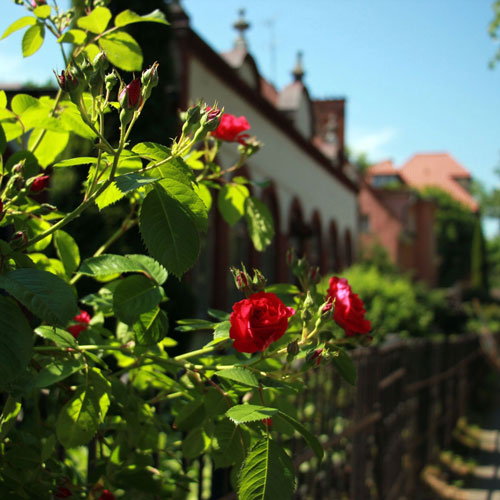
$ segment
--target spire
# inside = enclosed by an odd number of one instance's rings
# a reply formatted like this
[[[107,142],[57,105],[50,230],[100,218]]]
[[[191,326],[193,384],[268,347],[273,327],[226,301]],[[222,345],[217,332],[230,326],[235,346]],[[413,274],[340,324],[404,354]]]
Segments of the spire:
[[[305,72],[302,65],[303,52],[302,51],[298,51],[297,53],[297,57],[296,64],[293,70],[292,69],[292,74],[294,78],[295,81],[302,81]]]
[[[244,35],[246,30],[250,27],[250,24],[246,21],[245,16],[245,9],[242,8],[238,10],[239,18],[233,25],[233,26],[239,33],[236,39],[235,44],[235,48],[247,50],[247,45],[246,40]]]

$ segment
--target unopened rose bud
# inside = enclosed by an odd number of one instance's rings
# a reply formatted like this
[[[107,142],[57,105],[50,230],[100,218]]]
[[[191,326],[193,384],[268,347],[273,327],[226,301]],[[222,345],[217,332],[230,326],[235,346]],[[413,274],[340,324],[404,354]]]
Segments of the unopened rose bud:
[[[273,424],[272,418],[268,418],[266,419],[262,419],[262,423],[263,423],[268,427],[272,426]]]
[[[15,174],[22,174],[24,170],[26,159],[25,161],[24,159],[12,167],[12,172]]]
[[[16,231],[18,232],[14,233],[10,241],[11,247],[14,249],[18,249],[25,245],[27,242],[27,235],[25,231]]]
[[[231,267],[230,270],[233,275],[236,287],[239,291],[243,291],[248,290],[249,285],[251,280],[243,265],[243,270],[238,269],[234,267]]]
[[[294,248],[291,248],[287,250],[286,255],[286,262],[288,266],[289,267],[290,267],[294,266],[297,260]]]
[[[105,77],[105,82],[106,90],[109,92],[115,87],[118,82],[118,78],[115,72],[114,71],[110,73],[108,73]]]
[[[190,134],[194,132],[199,129],[201,117],[200,106],[199,104],[192,106],[185,112],[181,114],[181,119],[185,121],[182,129],[183,134]]]
[[[121,90],[119,97],[119,102],[122,109],[133,111],[137,110],[141,105],[143,100],[141,94],[141,83],[139,78],[136,78],[125,87]]]
[[[48,175],[41,175],[43,176],[36,177],[32,183],[31,184],[29,189],[31,193],[38,193],[42,191],[48,187],[50,180],[50,176]]]
[[[293,340],[295,341],[289,343],[287,346],[287,352],[290,357],[293,357],[297,355],[299,351],[298,341],[297,340]]]
[[[322,360],[322,353],[323,349],[316,349],[312,354],[310,358],[310,361],[315,361],[315,365],[318,367]]]
[[[99,496],[98,500],[115,500],[115,497],[113,493],[106,489],[104,489],[102,494]]]
[[[318,283],[320,275],[318,266],[316,267],[311,269],[309,278],[310,278],[311,283],[315,283],[314,284]]]
[[[58,82],[59,86],[63,91],[70,92],[74,90],[78,87],[78,82],[71,72],[69,71],[62,70],[60,75],[56,75]]]
[[[141,78],[141,82],[143,87],[142,92],[144,99],[148,99],[150,97],[152,89],[157,86],[159,81],[158,70],[158,63],[154,62],[152,66],[148,69],[143,72]]]
[[[332,310],[333,306],[333,300],[329,299],[322,307],[321,312],[323,315],[327,314]]]
[[[33,9],[34,9],[39,6],[44,5],[47,3],[46,0],[30,0],[31,5]]]
[[[95,70],[104,72],[109,66],[109,62],[104,52],[99,52],[94,58],[92,62],[92,64]]]

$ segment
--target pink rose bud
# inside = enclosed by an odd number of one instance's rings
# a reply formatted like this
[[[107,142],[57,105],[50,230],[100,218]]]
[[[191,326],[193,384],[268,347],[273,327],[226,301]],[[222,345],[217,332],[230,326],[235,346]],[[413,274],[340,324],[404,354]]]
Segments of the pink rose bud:
[[[220,111],[218,108],[215,108],[207,107],[206,110],[208,112],[207,121],[211,121],[219,117]]]
[[[67,328],[67,329],[73,336],[76,340],[81,332],[87,329],[91,321],[91,317],[87,311],[81,309],[80,314],[74,316],[73,321],[77,323],[72,325]]]
[[[141,82],[139,78],[136,78],[124,88],[121,92],[119,96],[119,101],[122,108],[128,110],[135,110],[142,104],[141,87]]]
[[[45,175],[35,178],[34,180],[30,187],[30,192],[33,193],[38,193],[42,191],[48,187],[50,179],[50,175]]]

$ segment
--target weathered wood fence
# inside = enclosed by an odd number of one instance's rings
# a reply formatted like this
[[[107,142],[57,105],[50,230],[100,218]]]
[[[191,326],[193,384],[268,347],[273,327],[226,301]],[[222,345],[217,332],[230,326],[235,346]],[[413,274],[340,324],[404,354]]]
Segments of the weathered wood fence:
[[[295,498],[303,500],[383,500],[414,499],[419,485],[419,477],[422,467],[434,459],[438,450],[449,447],[457,420],[467,412],[471,391],[486,362],[482,357],[478,337],[474,335],[464,335],[443,340],[399,340],[377,347],[362,348],[353,353],[358,370],[358,384],[354,388],[342,380],[330,364],[308,374],[306,381],[307,391],[302,393],[298,402],[300,417],[320,439],[325,449],[324,460],[319,464],[302,440],[298,439],[290,444],[299,479]],[[234,494],[226,494],[224,500],[236,498]],[[220,493],[212,498],[221,498]]]

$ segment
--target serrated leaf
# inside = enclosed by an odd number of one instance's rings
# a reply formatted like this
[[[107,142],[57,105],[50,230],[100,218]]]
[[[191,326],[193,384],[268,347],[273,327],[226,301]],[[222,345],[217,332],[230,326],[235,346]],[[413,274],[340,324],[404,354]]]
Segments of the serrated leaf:
[[[135,340],[138,345],[152,345],[157,343],[163,339],[167,335],[169,326],[168,318],[165,312],[158,307],[140,315],[138,320],[134,323],[133,328],[135,335]]]
[[[153,183],[161,179],[160,178],[150,177],[146,177],[140,173],[132,172],[119,176],[115,178],[115,183],[118,189],[124,194],[131,191],[142,188],[146,185]]]
[[[151,142],[143,142],[135,145],[132,149],[133,152],[137,154],[143,158],[155,161],[160,161],[165,159],[171,156],[171,149],[166,146],[157,143]]]
[[[35,329],[35,333],[41,337],[45,339],[49,340],[53,342],[60,347],[64,347],[77,348],[77,343],[73,336],[67,331],[59,328],[48,326],[40,326]]]
[[[148,14],[141,16],[128,9],[123,11],[116,16],[114,23],[116,27],[121,27],[130,24],[140,22],[155,22],[167,25],[169,25],[165,18],[165,15],[158,9],[155,10]]]
[[[208,211],[209,211],[212,205],[212,195],[209,189],[206,185],[200,183],[200,184],[192,186],[195,192],[201,199],[205,205]]]
[[[21,372],[25,370],[31,358],[33,343],[33,335],[32,330],[25,316],[15,302],[0,295],[0,380],[2,384],[14,380]]]
[[[214,453],[214,457],[216,468],[227,467],[242,462],[245,456],[245,451],[243,447],[242,440],[238,427],[229,420],[225,419],[217,424],[214,431],[214,435],[217,441],[218,448]]]
[[[164,283],[168,276],[167,271],[157,262],[152,258],[148,256],[139,254],[122,255],[108,254],[104,254],[97,257],[90,257],[83,262],[79,272],[86,275],[95,276],[107,276],[113,274],[131,272],[140,272],[145,273],[153,279],[160,285]]]
[[[143,60],[142,51],[138,43],[129,33],[121,32],[113,32],[106,35],[101,38],[98,43],[111,63],[121,69],[128,71],[141,71]]]
[[[22,49],[23,57],[28,57],[32,55],[39,50],[44,41],[45,29],[43,24],[37,23],[32,26],[26,30],[22,40]]]
[[[104,32],[112,16],[110,10],[105,7],[96,7],[91,11],[89,15],[78,18],[77,23],[78,27],[96,34],[100,34]]]
[[[70,29],[61,36],[56,40],[60,43],[70,43],[78,45],[83,44],[85,41],[87,36],[84,30],[77,29]]]
[[[48,5],[40,5],[33,10],[33,14],[39,18],[41,19],[45,19],[49,17],[51,13],[51,7]]]
[[[71,448],[86,444],[95,434],[100,423],[106,414],[110,403],[108,394],[109,388],[103,380],[94,376],[89,378],[88,385],[80,387],[76,392],[72,399],[61,409],[56,422],[56,434],[59,441],[65,448]],[[94,368],[91,374],[97,370]]]
[[[25,16],[15,21],[6,29],[1,38],[2,40],[11,34],[25,27],[30,26],[36,24],[36,18],[31,16]]]
[[[274,235],[274,225],[271,213],[265,204],[259,200],[250,196],[245,201],[245,217],[247,224],[249,234],[256,250],[263,251],[271,242]]]
[[[96,164],[97,162],[97,158],[93,157],[76,157],[78,158],[73,158],[65,160],[60,161],[54,164],[53,167],[56,168],[63,168],[72,166],[83,165]]]
[[[192,459],[197,457],[204,453],[209,448],[211,440],[210,439],[202,427],[197,427],[189,432],[182,442],[182,448],[183,456],[189,459]]]
[[[193,217],[193,219],[199,231],[206,232],[208,227],[208,214],[207,207],[194,191],[191,185],[188,186],[173,179],[164,179],[159,183],[164,190],[173,198],[177,200]]]
[[[138,275],[132,275],[120,281],[119,285],[115,289],[113,300],[113,308],[118,318],[125,323],[132,324],[137,321],[140,315],[150,311],[158,305],[163,298],[162,289],[153,282],[144,276]]]
[[[258,405],[248,404],[241,404],[239,405],[235,405],[224,414],[229,418],[237,425],[244,423],[264,420],[270,418],[278,412],[279,410],[275,408],[266,407]]]
[[[84,122],[78,108],[72,103],[68,101],[64,101],[64,111],[59,116],[57,126],[59,132],[62,127],[67,132],[71,132],[86,139],[93,139],[97,137],[96,133]]]
[[[340,348],[336,348],[332,353],[332,362],[338,371],[341,376],[350,384],[355,386],[357,377],[356,367],[353,361],[349,355],[344,350]]]
[[[78,312],[77,303],[72,288],[62,279],[51,273],[37,269],[24,268],[11,271],[4,275],[0,275],[0,287],[7,291],[26,307],[36,315],[48,323],[66,325]]]
[[[232,184],[226,184],[219,190],[217,200],[218,208],[221,214],[228,224],[232,226],[244,215],[245,200],[249,197],[249,189],[242,185]]]
[[[150,254],[170,272],[179,277],[195,263],[198,256],[200,243],[197,228],[193,219],[177,200],[168,195],[165,190],[160,187],[156,187],[147,195],[143,203],[140,214],[140,232]]]
[[[113,182],[94,200],[99,209],[102,210],[108,206],[115,203],[124,197],[124,193],[118,189],[115,183]]]
[[[0,415],[0,442],[4,440],[4,439],[15,424],[16,418],[20,411],[22,406],[18,399],[10,395],[9,395]]]
[[[243,463],[238,480],[238,496],[239,500],[291,500],[295,485],[294,470],[293,465],[289,457],[280,445],[269,439],[263,438],[255,444]]]
[[[259,388],[259,381],[253,373],[247,369],[240,367],[236,367],[230,369],[220,370],[215,373],[218,377],[231,380],[244,385],[252,387]]]
[[[42,388],[50,386],[66,378],[80,370],[84,365],[81,360],[73,359],[56,359],[44,367],[38,374],[35,379],[35,387]]]
[[[63,264],[67,276],[70,277],[80,264],[80,256],[79,249],[73,237],[64,231],[59,230],[54,233],[54,242],[57,253]]]
[[[279,411],[277,415],[273,418],[277,419],[281,419],[296,429],[304,438],[314,452],[316,456],[319,460],[322,460],[324,453],[323,448],[317,438],[303,425],[298,421],[292,417],[281,411]]]

